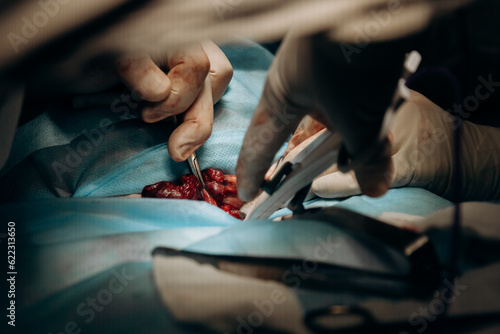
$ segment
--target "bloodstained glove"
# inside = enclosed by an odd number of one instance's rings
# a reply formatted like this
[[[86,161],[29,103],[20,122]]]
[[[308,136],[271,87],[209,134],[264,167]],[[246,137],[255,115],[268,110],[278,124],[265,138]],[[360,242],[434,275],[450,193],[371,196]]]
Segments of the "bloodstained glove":
[[[391,187],[411,186],[424,188],[438,195],[448,199],[454,199],[454,192],[458,190],[459,198],[463,201],[500,199],[500,129],[492,127],[473,124],[468,121],[464,121],[448,113],[417,92],[411,92],[411,97],[398,111],[391,129],[392,153],[392,159],[395,173],[388,173],[387,177]],[[335,170],[335,165],[329,173],[318,178],[312,183],[312,191],[318,196],[325,198],[334,198],[350,196],[361,193],[359,186],[352,173],[344,174]],[[453,181],[453,131],[456,126],[462,126],[461,157],[461,188],[456,190]]]
[[[324,124],[332,131],[338,131],[343,137],[347,151],[354,160],[376,139],[385,110],[389,105],[399,77],[406,52],[410,49],[411,37],[389,42],[370,44],[354,57],[346,57],[344,50],[345,45],[332,42],[327,35],[322,34],[311,37],[295,37],[291,32],[283,42],[270,69],[264,91],[244,140],[237,167],[239,197],[243,200],[248,201],[255,197],[275,154],[307,113]],[[392,170],[392,162],[390,158],[390,148],[387,143],[379,153],[368,159],[366,164],[357,166],[354,171],[364,193],[373,196],[380,196],[388,190],[389,186],[385,173]]]

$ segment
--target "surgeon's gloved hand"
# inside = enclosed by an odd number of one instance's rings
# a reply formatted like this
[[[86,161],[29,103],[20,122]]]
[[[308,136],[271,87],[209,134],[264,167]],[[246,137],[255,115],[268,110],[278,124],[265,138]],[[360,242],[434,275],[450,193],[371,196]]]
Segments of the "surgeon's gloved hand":
[[[232,68],[229,61],[219,47],[209,40],[198,46],[194,46],[189,49],[175,52],[164,59],[166,63],[157,65],[149,56],[120,59],[117,66],[118,72],[124,83],[145,100],[151,102],[142,110],[142,118],[147,122],[157,122],[170,116],[183,114],[182,122],[170,136],[168,148],[171,157],[176,161],[184,161],[210,137],[212,129],[214,105],[222,96],[232,77]],[[166,75],[160,67],[169,69]]]
[[[462,125],[462,153],[461,166],[462,170],[461,189],[458,188],[460,199],[464,201],[500,199],[500,129],[486,126],[476,125],[470,122],[458,120],[419,93],[412,91],[410,99],[400,107],[391,128],[392,156],[395,173],[386,173],[392,187],[412,186],[424,188],[447,199],[453,199],[455,190],[452,182],[453,162],[453,127]],[[336,166],[332,166],[328,171],[314,181],[312,185],[312,190],[318,197],[329,198],[345,197],[362,193],[352,172],[344,174],[336,170]],[[293,155],[303,148],[298,146],[289,153]]]
[[[295,37],[290,33],[283,42],[270,69],[262,97],[244,140],[237,166],[238,186],[239,194],[242,200],[249,201],[258,194],[259,188],[276,152],[295,129],[303,117],[308,114],[325,124],[330,130],[340,132],[344,140],[348,152],[354,160],[376,139],[384,112],[390,103],[401,69],[405,54],[409,47],[407,39],[383,43],[371,43],[358,53],[349,53],[349,46],[332,42],[326,34],[309,37]],[[388,190],[389,185],[385,176],[386,171],[392,170],[389,145],[385,146],[364,165],[360,166],[354,171],[364,193],[373,196],[380,196]]]
[[[212,42],[207,40],[181,50],[170,51],[154,56],[139,53],[127,54],[98,61],[89,71],[83,60],[84,56],[78,55],[58,64],[46,71],[39,74],[37,79],[31,85],[36,87],[35,91],[41,96],[96,93],[121,81],[146,103],[142,113],[143,120],[150,123],[162,120],[170,116],[182,114],[182,122],[170,136],[168,148],[170,156],[176,161],[183,161],[209,138],[212,130],[213,118],[213,106],[222,96],[232,77],[232,66],[222,50]],[[53,78],[49,73],[57,73]],[[43,88],[48,87],[49,92]]]

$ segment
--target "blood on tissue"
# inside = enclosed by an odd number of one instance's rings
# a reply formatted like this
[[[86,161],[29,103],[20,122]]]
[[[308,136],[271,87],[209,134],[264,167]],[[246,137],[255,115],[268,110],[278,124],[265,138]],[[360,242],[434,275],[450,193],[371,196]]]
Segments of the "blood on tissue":
[[[201,185],[195,175],[191,174],[183,175],[180,179],[179,184],[167,181],[161,181],[144,187],[142,191],[142,197],[157,198],[178,199],[201,200],[203,195],[203,199],[207,202],[222,209],[230,215],[236,218],[241,219],[240,209],[244,203],[238,197],[235,175],[225,175],[219,170],[210,168],[202,172],[203,179],[206,185],[206,189],[201,190]]]

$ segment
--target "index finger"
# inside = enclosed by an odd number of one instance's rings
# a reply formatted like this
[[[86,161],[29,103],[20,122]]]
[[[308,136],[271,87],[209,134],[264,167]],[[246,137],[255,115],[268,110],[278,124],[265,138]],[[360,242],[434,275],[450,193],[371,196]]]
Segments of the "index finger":
[[[213,121],[213,111],[214,111],[212,95],[211,79],[207,77],[203,88],[200,94],[190,108],[184,113],[183,121],[170,136],[168,146],[168,150],[171,157],[174,161],[184,161],[206,141],[211,136]]]
[[[153,61],[148,55],[127,55],[117,60],[116,67],[116,72],[123,82],[128,87],[139,96],[146,101],[155,102],[163,100],[170,94],[171,84],[170,80],[167,76]]]
[[[264,96],[261,100],[256,110],[244,139],[240,153],[236,169],[239,197],[244,201],[249,201],[257,195],[266,173],[273,160],[276,153],[280,148],[300,121],[300,118],[296,112],[290,111],[285,105],[281,108],[273,108]]]

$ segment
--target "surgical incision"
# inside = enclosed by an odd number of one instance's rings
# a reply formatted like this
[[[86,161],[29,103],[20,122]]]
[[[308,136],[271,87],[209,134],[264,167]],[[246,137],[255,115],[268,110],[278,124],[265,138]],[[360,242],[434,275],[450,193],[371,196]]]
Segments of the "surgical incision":
[[[142,197],[178,199],[202,200],[201,194],[203,191],[203,199],[207,202],[219,207],[232,216],[241,219],[240,213],[240,209],[244,203],[238,198],[235,175],[224,175],[221,171],[210,168],[202,172],[203,178],[206,185],[206,189],[201,190],[201,185],[194,174],[183,175],[180,180],[179,184],[167,181],[161,181],[154,184],[145,186],[142,191]]]

